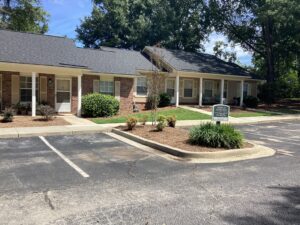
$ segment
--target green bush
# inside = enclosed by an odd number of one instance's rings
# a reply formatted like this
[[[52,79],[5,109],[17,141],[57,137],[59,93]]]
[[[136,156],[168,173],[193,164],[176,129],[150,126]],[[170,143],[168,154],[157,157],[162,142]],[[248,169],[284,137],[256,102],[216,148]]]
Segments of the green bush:
[[[257,98],[253,96],[246,96],[244,100],[244,103],[246,107],[252,108],[256,108],[258,105],[258,98]]]
[[[176,124],[176,115],[172,115],[174,116],[168,116],[166,119],[169,127],[171,127],[175,128]]]
[[[117,114],[119,110],[119,104],[118,100],[113,97],[114,96],[105,95],[97,93],[92,93],[94,94],[89,94],[82,97],[82,112],[84,116],[89,117],[107,117],[112,116]]]
[[[189,136],[189,141],[191,144],[203,146],[208,147],[233,149],[242,147],[243,139],[243,137],[241,133],[235,130],[232,126],[228,125],[223,125],[223,124],[219,126],[211,123],[209,123],[202,125],[193,127],[190,131]]]
[[[161,93],[159,97],[159,105],[157,106],[161,107],[165,107],[170,105],[171,103],[171,96],[167,93]]]
[[[138,120],[137,118],[133,117],[129,117],[126,122],[127,126],[127,130],[133,130],[137,124]]]
[[[147,115],[143,115],[139,120],[139,121],[142,125],[146,125],[146,123],[148,120],[148,116]]]
[[[166,117],[162,115],[159,115],[157,121],[158,122],[156,126],[157,131],[163,131],[163,130],[166,126]]]
[[[52,120],[54,116],[56,113],[54,109],[48,105],[41,105],[39,106],[38,106],[37,110],[43,118],[43,120],[47,121]]]
[[[158,107],[160,100],[160,96],[154,95],[150,96],[149,97],[148,95],[146,104],[145,108],[148,110],[154,109],[154,108]]]
[[[6,122],[11,122],[13,121],[14,113],[13,109],[11,108],[5,108],[4,112],[3,113],[3,118],[2,122],[8,123]]]

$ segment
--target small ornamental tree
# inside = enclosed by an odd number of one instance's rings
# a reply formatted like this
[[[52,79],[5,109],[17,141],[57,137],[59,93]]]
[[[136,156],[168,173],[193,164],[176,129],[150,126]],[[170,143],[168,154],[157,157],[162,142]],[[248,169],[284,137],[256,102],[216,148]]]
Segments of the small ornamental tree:
[[[164,84],[165,76],[161,73],[162,69],[162,64],[161,60],[163,57],[162,52],[161,52],[159,47],[157,45],[150,57],[153,66],[152,72],[150,76],[148,76],[148,103],[149,107],[151,110],[151,117],[152,125],[156,125],[157,119],[157,111],[160,100],[160,96],[162,84]]]

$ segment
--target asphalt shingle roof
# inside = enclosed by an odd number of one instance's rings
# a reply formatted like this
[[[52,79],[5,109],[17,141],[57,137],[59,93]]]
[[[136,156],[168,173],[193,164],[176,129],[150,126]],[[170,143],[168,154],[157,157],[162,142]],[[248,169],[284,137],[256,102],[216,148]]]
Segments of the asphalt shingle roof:
[[[227,75],[250,76],[254,77],[255,75],[251,73],[245,69],[233,63],[226,62],[220,59],[215,56],[209,54],[189,52],[184,51],[180,50],[172,50],[161,48],[156,48],[147,46],[145,49],[162,57],[162,59],[172,67],[179,71],[189,71],[207,73],[220,74]]]
[[[86,68],[91,70],[94,72],[118,74],[124,74],[133,75],[137,74],[136,70],[153,70],[153,65],[140,52],[136,51],[118,49],[105,47],[98,50],[79,48],[76,47],[72,39],[47,35],[43,35],[10,31],[4,30],[0,30],[0,62],[6,62],[28,64],[44,65],[66,67],[73,67]]]

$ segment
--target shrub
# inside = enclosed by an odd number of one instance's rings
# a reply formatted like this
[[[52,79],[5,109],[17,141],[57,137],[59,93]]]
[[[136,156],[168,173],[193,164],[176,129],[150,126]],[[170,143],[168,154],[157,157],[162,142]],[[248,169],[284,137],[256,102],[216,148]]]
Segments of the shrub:
[[[3,115],[3,120],[1,121],[6,122],[11,122],[13,121],[14,113],[13,109],[11,108],[5,108]]]
[[[244,102],[245,106],[251,108],[256,108],[258,105],[258,98],[257,98],[253,96],[247,96],[246,98],[245,96]]]
[[[40,113],[43,118],[43,120],[47,121],[52,120],[54,115],[55,115],[55,110],[51,107],[48,105],[40,105],[37,110]]]
[[[166,117],[162,115],[159,115],[157,121],[158,122],[156,126],[157,131],[163,131],[163,130],[166,126]]]
[[[174,115],[172,116],[168,116],[166,120],[167,120],[168,126],[171,127],[175,128],[176,122],[176,116]]]
[[[97,93],[92,93],[94,94],[90,94],[83,96],[82,101],[82,111],[84,116],[89,117],[107,117],[111,116],[116,115],[119,110],[119,104],[118,100],[113,97],[114,96],[105,95]]]
[[[126,122],[127,126],[128,131],[129,130],[133,130],[135,127],[138,121],[137,118],[133,117],[129,117]]]
[[[25,104],[18,102],[20,103],[18,103],[14,106],[14,110],[15,109],[17,114],[20,115],[28,115],[30,110],[31,110],[31,106],[30,103]]]
[[[148,116],[147,115],[143,115],[141,119],[140,117],[140,120],[138,121],[140,121],[142,125],[146,125],[146,123],[148,120]]]
[[[235,130],[232,126],[228,125],[223,125],[223,124],[219,126],[211,123],[209,123],[202,125],[193,127],[190,131],[189,136],[189,141],[191,144],[209,147],[218,148],[224,148],[231,149],[238,148],[242,147],[243,139],[243,137],[241,133]]]
[[[145,108],[148,110],[149,110],[153,109],[157,107],[160,101],[160,97],[155,95],[151,95],[153,96],[149,96],[148,95],[147,100]]]
[[[159,107],[165,107],[170,105],[171,103],[171,96],[167,93],[161,93],[159,97]]]

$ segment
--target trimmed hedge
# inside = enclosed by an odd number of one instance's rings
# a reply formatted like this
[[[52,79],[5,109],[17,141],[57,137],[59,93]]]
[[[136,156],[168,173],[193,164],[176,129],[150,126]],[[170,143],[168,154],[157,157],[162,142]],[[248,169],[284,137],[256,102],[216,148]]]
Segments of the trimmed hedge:
[[[82,112],[84,116],[89,117],[109,117],[117,114],[119,110],[119,102],[112,96],[96,93],[92,93],[94,94],[88,94],[82,97]]]
[[[161,93],[159,97],[159,107],[165,107],[170,105],[171,103],[171,96],[167,93]]]
[[[232,126],[228,125],[222,124],[219,126],[215,124],[211,123],[209,123],[202,125],[193,127],[190,131],[189,136],[189,141],[191,144],[203,146],[207,147],[220,148],[233,149],[242,147],[243,139],[243,135],[239,132],[235,130]]]
[[[253,96],[247,96],[246,98],[245,96],[244,102],[245,106],[251,108],[256,108],[258,105],[258,98],[257,98]]]

